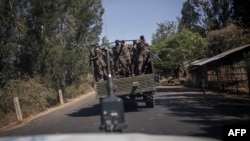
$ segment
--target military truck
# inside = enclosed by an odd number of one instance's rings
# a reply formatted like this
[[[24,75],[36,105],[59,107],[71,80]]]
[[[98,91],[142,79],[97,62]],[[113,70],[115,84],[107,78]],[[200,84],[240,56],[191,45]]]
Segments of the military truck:
[[[154,72],[154,69],[152,64],[151,57],[155,57],[153,53],[149,51],[148,52],[148,57],[147,64],[143,64],[144,73],[140,74],[137,74],[129,75],[125,77],[112,77],[113,81],[114,94],[124,100],[124,102],[137,102],[141,101],[145,102],[146,107],[151,108],[153,108],[155,104],[154,98],[155,92],[156,78],[157,78]],[[95,79],[95,83],[96,95],[101,101],[104,97],[108,96],[107,85],[107,80],[105,79],[99,80]],[[105,61],[109,60],[111,59],[105,59],[107,60]]]

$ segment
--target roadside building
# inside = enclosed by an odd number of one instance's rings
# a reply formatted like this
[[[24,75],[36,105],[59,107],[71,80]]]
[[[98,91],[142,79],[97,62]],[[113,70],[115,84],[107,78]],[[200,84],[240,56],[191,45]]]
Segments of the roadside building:
[[[229,50],[212,57],[194,61],[189,68],[189,73],[188,77],[189,83],[196,87],[201,86],[201,83],[202,79],[206,83],[205,87],[210,89],[214,89],[226,91],[239,92],[245,92],[249,93],[250,81],[249,79],[250,73],[248,70],[250,69],[249,63],[250,64],[249,60],[250,56],[247,57],[246,53],[250,53],[250,44],[249,44],[247,45],[246,45]]]

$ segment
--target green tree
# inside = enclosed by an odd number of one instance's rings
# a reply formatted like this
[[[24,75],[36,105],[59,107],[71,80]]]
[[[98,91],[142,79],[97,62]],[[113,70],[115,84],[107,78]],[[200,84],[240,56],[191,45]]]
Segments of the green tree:
[[[84,76],[86,72],[86,68],[88,61],[88,52],[85,46],[88,41],[98,42],[102,27],[102,15],[104,12],[102,5],[101,0],[75,0],[74,2],[66,0],[46,0],[42,1],[32,0],[2,0],[0,3],[0,44],[1,48],[0,57],[0,80],[2,84],[11,79],[16,79],[17,73],[21,76],[26,75],[30,77],[40,76],[47,79],[49,83],[51,82],[56,83],[55,86],[60,86],[72,84],[80,79],[79,76]]]
[[[183,3],[183,6],[181,12],[182,16],[180,20],[179,26],[180,30],[182,28],[186,28],[190,30],[195,31],[197,30],[199,21],[200,13],[197,12],[195,8],[196,8],[192,0],[187,0],[187,1]]]
[[[233,8],[232,1],[234,0],[211,0],[210,1],[206,2],[211,4],[209,5],[208,3],[207,5],[206,9],[205,6],[202,5],[203,8],[206,15],[207,19],[204,20],[208,21],[204,24],[207,24],[208,30],[208,31],[210,30],[219,29],[223,27],[228,26],[226,25],[233,22]]]
[[[178,26],[177,22],[173,21],[164,21],[166,22],[158,23],[157,22],[157,27],[158,25],[156,32],[157,33],[153,33],[152,40],[152,44],[157,43],[162,41],[168,37],[175,34],[176,32],[177,34],[178,29],[177,24]]]
[[[176,69],[184,71],[184,65],[193,61],[197,59],[203,58],[204,56],[206,45],[206,39],[202,38],[200,34],[192,32],[186,29],[184,29],[179,32],[178,33],[167,38],[163,41],[159,43],[152,46],[152,50],[157,53],[162,60],[162,62],[156,62],[156,67],[162,69],[167,69],[165,68],[172,69]]]
[[[24,20],[23,16],[25,13],[24,8],[21,6],[24,4],[24,0],[17,1],[15,0],[3,0],[1,1],[0,2],[0,86],[4,86],[5,83],[10,79],[17,79],[18,77],[19,66],[18,65],[19,61],[18,56],[20,52],[20,46],[22,41],[23,35],[24,31],[25,33]]]
[[[182,11],[182,15],[180,24],[180,28],[183,27],[187,28],[192,31],[197,32],[198,32],[205,37],[210,30],[220,29],[221,28],[232,22],[233,22],[233,15],[234,11],[233,6],[233,0],[186,0],[188,1],[183,4]]]
[[[234,12],[233,19],[240,25],[244,28],[249,29],[250,27],[250,14],[249,16],[250,10],[250,4],[248,0],[233,0],[233,6]]]
[[[98,42],[99,38],[98,36],[101,32],[102,21],[101,17],[104,11],[101,4],[100,0],[78,0],[73,3],[66,3],[64,9],[66,9],[62,19],[61,20],[61,27],[59,31],[60,38],[60,42],[57,47],[55,44],[56,49],[51,51],[51,56],[55,52],[57,55],[51,58],[54,59],[54,65],[50,65],[50,72],[54,72],[52,74],[50,73],[52,79],[56,86],[64,87],[66,85],[70,85],[75,82],[77,82],[81,79],[85,78],[88,70],[87,66],[89,60],[88,55],[88,50],[86,46],[89,41],[94,42]],[[52,62],[49,59],[47,62]]]
[[[220,53],[236,47],[243,46],[241,45],[249,44],[250,42],[248,39],[250,38],[250,35],[246,29],[240,27],[235,24],[229,24],[229,25],[219,30],[214,30],[209,32],[207,38],[208,42],[207,53],[208,56],[212,56],[216,55]]]

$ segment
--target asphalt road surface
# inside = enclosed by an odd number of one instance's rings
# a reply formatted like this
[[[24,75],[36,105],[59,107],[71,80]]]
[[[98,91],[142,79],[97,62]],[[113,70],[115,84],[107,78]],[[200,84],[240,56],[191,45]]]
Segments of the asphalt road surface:
[[[228,124],[250,124],[250,96],[235,95],[231,95],[212,92],[207,92],[204,96],[199,89],[187,88],[180,86],[169,86],[167,87],[158,87],[155,99],[156,104],[154,108],[146,108],[144,103],[138,103],[137,105],[125,104],[125,118],[128,126],[124,133],[141,133],[157,135],[193,136],[197,137],[208,137],[216,139],[223,139],[223,125]],[[0,137],[15,136],[37,135],[52,134],[79,133],[102,133],[104,132],[99,130],[100,120],[99,114],[100,110],[99,100],[95,98],[95,94],[91,94],[80,100],[65,105],[58,109],[34,119],[22,126],[11,130],[0,132]]]

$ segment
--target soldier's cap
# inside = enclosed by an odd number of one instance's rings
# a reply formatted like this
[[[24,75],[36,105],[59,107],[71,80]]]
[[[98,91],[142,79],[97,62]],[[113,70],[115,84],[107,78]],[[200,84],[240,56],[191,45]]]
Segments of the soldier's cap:
[[[115,40],[115,43],[119,43],[120,41],[119,40]]]
[[[144,36],[142,34],[140,37],[140,40],[145,40]]]
[[[135,40],[133,40],[133,44],[136,44],[138,42]]]
[[[125,43],[124,39],[123,41],[122,39],[121,43]]]

